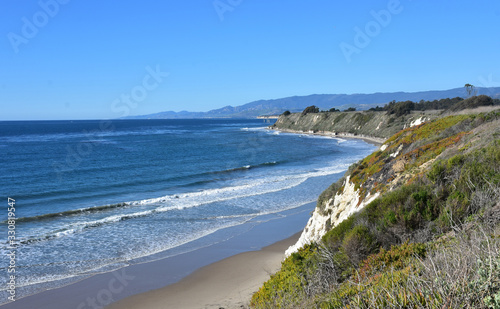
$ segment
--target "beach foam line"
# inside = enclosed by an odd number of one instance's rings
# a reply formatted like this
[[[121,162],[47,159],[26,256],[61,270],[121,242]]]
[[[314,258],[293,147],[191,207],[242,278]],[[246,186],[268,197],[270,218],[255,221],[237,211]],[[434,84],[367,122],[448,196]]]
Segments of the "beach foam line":
[[[267,127],[256,127],[248,128],[250,127],[247,127],[239,129],[242,131],[263,131],[267,129]]]
[[[254,165],[247,165],[240,167],[232,168],[224,170],[219,171],[209,172],[201,174],[199,175],[208,174],[221,174],[233,172],[249,170],[250,169],[268,166],[278,165],[281,164],[289,162],[287,161],[273,161],[271,162],[266,162]]]
[[[264,180],[260,180],[247,184],[240,185],[221,188],[203,190],[203,191],[187,193],[178,195],[170,195],[157,198],[141,200],[141,201],[130,202],[131,205],[145,205],[169,202],[173,204],[166,210],[175,209],[182,209],[210,203],[232,199],[259,195],[276,192],[292,188],[302,183],[312,177],[316,177],[329,175],[341,172],[347,168],[347,164],[341,164],[334,167],[325,167],[312,172],[308,172],[300,174],[292,174],[265,178]],[[194,204],[188,201],[197,198],[203,198],[199,202]],[[263,187],[260,191],[255,189],[259,187]]]
[[[52,231],[46,232],[41,236],[21,238],[19,240],[20,245],[43,241],[66,236],[84,231],[85,230],[91,228],[99,227],[106,224],[111,224],[126,220],[148,216],[158,213],[192,208],[214,203],[272,193],[290,189],[301,184],[311,177],[315,177],[324,176],[340,172],[346,168],[343,165],[336,168],[325,168],[312,172],[301,174],[280,176],[268,178],[263,181],[258,181],[248,184],[215,189],[211,189],[178,195],[170,195],[158,198],[129,202],[75,210],[60,213],[17,219],[21,222],[27,222],[57,218],[63,216],[85,214],[129,206],[142,206],[154,204],[159,204],[157,208],[149,210],[125,214],[119,214],[110,216],[97,220],[78,222],[71,223]],[[256,210],[255,216],[258,214],[258,210]],[[254,215],[250,213],[242,216],[250,215]]]
[[[133,135],[137,136],[152,135],[179,134],[182,134],[193,131],[182,129],[176,129],[172,126],[171,128],[157,129],[139,129],[119,131],[102,131],[93,133],[81,132],[62,133],[42,134],[26,134],[11,136],[0,137],[0,141],[13,142],[19,143],[26,142],[39,142],[52,141],[64,139],[82,139],[82,142],[101,143],[113,142],[101,138],[114,137],[129,136]]]
[[[78,209],[54,213],[50,213],[31,217],[22,217],[17,219],[18,222],[30,222],[42,220],[55,219],[66,216],[77,215],[82,215],[124,207],[130,206],[145,205],[156,203],[162,203],[178,199],[181,197],[184,198],[196,196],[205,196],[216,194],[222,194],[233,191],[238,190],[251,188],[260,185],[268,183],[274,183],[290,179],[316,177],[340,172],[345,168],[344,164],[336,166],[332,169],[328,167],[322,169],[317,172],[284,176],[280,176],[276,179],[269,179],[268,181],[240,186],[203,190],[204,191],[190,193],[169,195],[157,198],[148,199],[137,201],[132,201]],[[222,171],[212,172],[213,173],[223,173],[233,171],[246,170],[252,168],[252,164],[239,168]],[[256,167],[280,164],[284,162],[267,162],[253,166]],[[283,190],[291,188],[287,186],[279,190]],[[5,220],[0,223],[5,223],[8,221]],[[233,197],[238,199],[238,196]]]
[[[154,247],[153,249],[146,252],[135,252],[137,255],[110,259],[97,259],[92,261],[103,261],[108,262],[81,271],[81,270],[74,272],[54,275],[46,274],[42,277],[28,278],[28,282],[17,282],[16,287],[24,287],[64,280],[80,277],[84,277],[103,273],[107,273],[117,269],[120,269],[131,261],[150,256],[178,247],[182,246],[207,236],[225,228],[229,228],[246,223],[257,216],[248,215],[248,219],[241,222],[235,222],[219,226],[192,234],[178,242],[166,246]],[[197,250],[203,247],[197,247],[171,255],[174,256]],[[157,260],[163,259],[171,256],[163,256],[145,262],[151,262]],[[8,289],[5,285],[0,286],[0,291],[4,291]],[[113,269],[102,270],[112,265],[118,265]],[[207,245],[205,246],[210,246],[227,239],[225,239]],[[72,261],[73,263],[90,262],[88,261]],[[72,282],[61,285],[64,286],[73,283]],[[26,295],[23,295],[23,297],[31,295],[30,293]],[[144,261],[137,264],[145,263]]]
[[[58,218],[65,216],[77,215],[93,213],[101,211],[130,206],[129,202],[121,202],[123,203],[112,204],[100,206],[93,207],[83,208],[55,213],[52,213],[35,216],[29,217],[22,217],[15,220],[18,222],[30,222]],[[1,223],[5,223],[8,221],[2,221]]]
[[[155,212],[153,210],[146,211],[130,214],[114,215],[102,219],[90,221],[78,222],[72,223],[55,230],[46,233],[41,236],[21,238],[18,238],[18,242],[20,245],[24,245],[48,240],[52,239],[66,236],[80,232],[85,230],[89,228],[98,227],[103,225],[117,222],[135,218],[147,216]]]
[[[134,205],[137,202],[123,202],[121,203],[111,204],[65,211],[54,213],[50,213],[29,217],[22,217],[16,220],[19,222],[30,222],[58,218],[62,216],[83,215],[100,211],[104,211],[116,208]],[[244,171],[250,169],[276,165],[286,163],[286,161],[273,161],[271,162],[266,162],[255,165],[247,165],[240,167],[223,170],[215,171],[177,177],[172,177],[164,181],[182,180],[213,174],[221,174]],[[62,193],[69,194],[79,192],[74,190],[57,190],[57,191],[46,193],[39,196],[44,196],[48,198],[52,196],[57,196]],[[207,179],[185,184],[184,187],[188,187],[203,184],[210,183],[214,181],[213,179]],[[36,198],[40,195],[34,194],[30,195],[24,198]],[[121,183],[111,187],[123,187],[124,183]],[[148,183],[153,183],[153,181],[146,182],[141,182],[141,184]],[[7,223],[7,219],[3,221],[0,221],[0,223]],[[129,183],[137,183],[137,181],[135,180]],[[90,196],[86,192],[84,196]]]

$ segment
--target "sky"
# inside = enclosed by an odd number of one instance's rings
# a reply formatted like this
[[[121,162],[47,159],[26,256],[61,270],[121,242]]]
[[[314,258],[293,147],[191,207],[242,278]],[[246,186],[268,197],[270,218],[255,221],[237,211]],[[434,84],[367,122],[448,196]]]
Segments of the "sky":
[[[236,106],[262,99],[275,99],[296,95],[441,90],[461,87],[467,82],[479,87],[500,87],[500,0],[454,1],[406,0],[311,1],[225,0],[158,1],[154,0],[131,1],[63,0],[2,0],[0,12],[0,120],[106,119],[168,111],[205,111],[229,105]]]

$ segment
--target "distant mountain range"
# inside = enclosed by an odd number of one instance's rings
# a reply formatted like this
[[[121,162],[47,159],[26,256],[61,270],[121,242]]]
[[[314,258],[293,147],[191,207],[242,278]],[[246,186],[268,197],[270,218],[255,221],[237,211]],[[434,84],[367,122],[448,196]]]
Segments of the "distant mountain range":
[[[266,115],[278,115],[287,110],[291,112],[299,112],[303,110],[308,106],[314,105],[318,107],[322,110],[329,110],[330,108],[345,109],[350,107],[354,107],[358,110],[365,110],[377,105],[381,106],[393,100],[398,101],[403,101],[410,100],[416,102],[423,100],[434,100],[446,98],[463,97],[468,97],[465,88],[455,88],[455,89],[436,91],[410,92],[377,93],[369,94],[316,94],[305,96],[296,96],[278,99],[254,101],[240,106],[229,106],[204,112],[193,112],[183,111],[179,112],[167,111],[146,115],[125,117],[128,119],[170,119],[211,118],[253,118]],[[484,94],[496,98],[500,98],[500,87],[492,87],[490,88],[476,88],[478,94]]]

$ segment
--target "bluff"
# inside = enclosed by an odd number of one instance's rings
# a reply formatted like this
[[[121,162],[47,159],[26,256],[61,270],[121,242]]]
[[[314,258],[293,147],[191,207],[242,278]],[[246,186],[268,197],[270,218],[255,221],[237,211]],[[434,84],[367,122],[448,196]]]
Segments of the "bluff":
[[[389,115],[385,112],[365,111],[358,112],[328,112],[303,114],[297,113],[280,116],[270,129],[291,132],[330,134],[334,136],[370,138],[383,143],[387,138],[404,129],[416,126],[439,117],[438,111],[415,112],[401,116]],[[355,183],[356,178],[351,179],[351,175],[347,174],[340,186],[335,184],[321,195],[318,201],[318,206],[313,213],[301,235],[297,243],[286,251],[287,256],[307,244],[319,241],[330,229],[346,219],[352,214],[365,206],[381,194],[364,184],[364,189],[360,191],[359,180]],[[388,156],[394,158],[405,149],[399,148]],[[339,187],[343,188],[333,196],[331,192]],[[383,145],[380,149],[385,151],[387,146]],[[388,179],[388,175],[380,177]]]
[[[275,123],[270,127],[273,129],[292,132],[313,133],[326,133],[339,136],[362,137],[373,137],[385,140],[397,132],[405,128],[420,124],[426,121],[434,119],[439,115],[437,111],[424,111],[414,112],[401,116],[389,115],[385,112],[365,111],[359,112],[332,112],[310,113],[304,115],[300,113],[295,113],[287,115],[281,115]]]
[[[282,267],[253,297],[252,305],[257,308],[449,308],[495,308],[500,305],[500,283],[496,278],[500,277],[500,119],[500,109],[491,106],[491,111],[483,112],[479,110],[456,113],[416,112],[398,117],[382,112],[368,112],[293,114],[279,117],[272,129],[304,132],[330,132],[337,135],[370,136],[385,139],[378,150],[350,167],[345,176],[322,193],[315,209],[297,244],[287,251],[288,258],[283,262]]]

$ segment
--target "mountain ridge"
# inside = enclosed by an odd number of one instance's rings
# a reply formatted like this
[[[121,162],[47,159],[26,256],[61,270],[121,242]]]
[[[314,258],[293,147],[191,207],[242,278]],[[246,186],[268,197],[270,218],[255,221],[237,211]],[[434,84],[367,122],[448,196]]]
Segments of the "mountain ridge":
[[[264,100],[258,100],[234,107],[229,105],[221,108],[211,110],[207,112],[196,112],[182,111],[178,112],[170,111],[166,111],[145,115],[129,116],[124,119],[161,119],[216,118],[254,118],[265,115],[277,115],[282,113],[287,110],[291,112],[299,112],[308,106],[314,105],[324,110],[332,108],[347,109],[345,108],[353,107],[359,110],[365,110],[378,105],[383,105],[392,101],[403,101],[410,100],[416,102],[423,100],[434,100],[457,97],[467,97],[467,92],[465,88],[454,88],[446,90],[437,90],[414,92],[379,92],[368,94],[357,93],[355,94],[315,94],[300,96],[292,96],[283,98]],[[476,88],[478,94],[486,94],[493,98],[500,98],[500,87],[491,87],[489,88]]]

